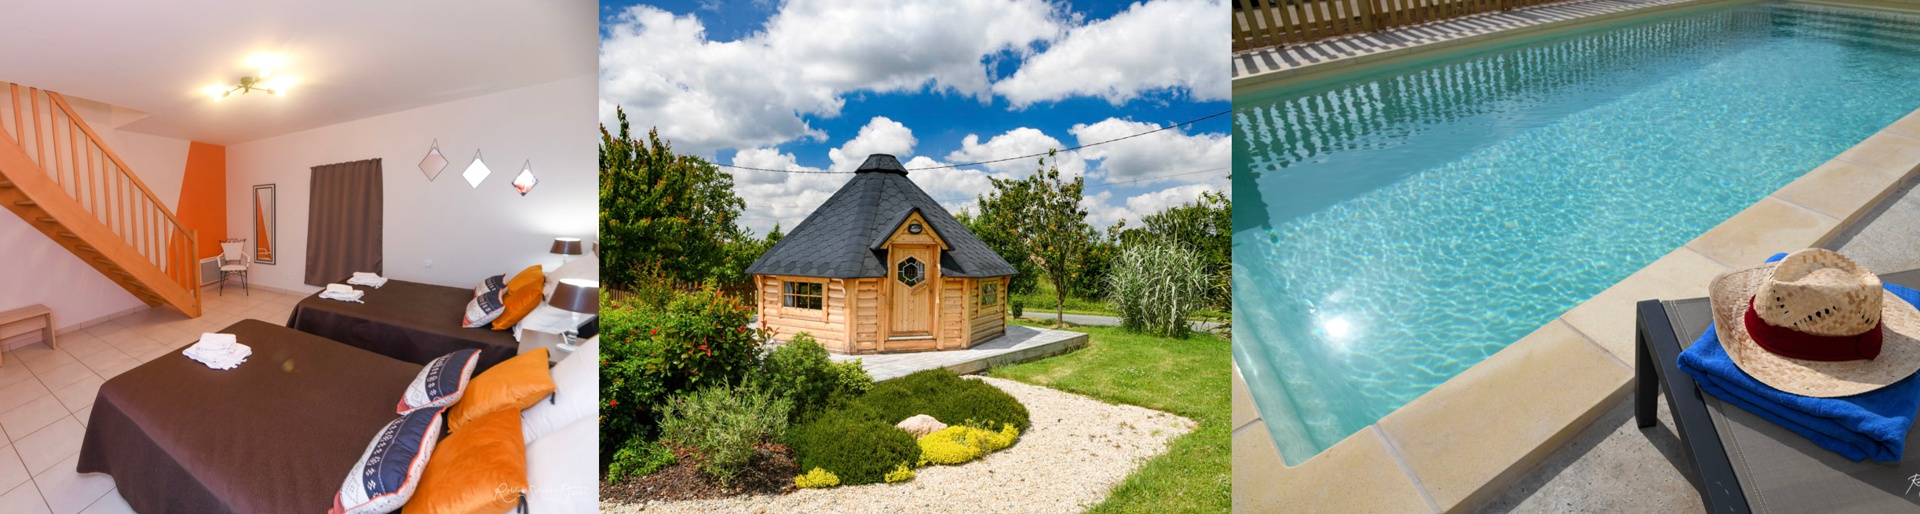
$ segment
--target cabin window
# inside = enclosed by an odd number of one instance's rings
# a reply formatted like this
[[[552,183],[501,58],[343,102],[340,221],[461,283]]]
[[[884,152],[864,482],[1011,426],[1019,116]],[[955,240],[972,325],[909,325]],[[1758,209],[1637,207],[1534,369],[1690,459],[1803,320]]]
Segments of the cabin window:
[[[897,268],[897,279],[902,283],[910,287],[916,285],[924,280],[925,276],[925,266],[914,257],[910,257],[898,263]]]
[[[997,282],[982,282],[980,292],[980,306],[990,306],[997,303]]]
[[[784,281],[784,306],[790,308],[817,310],[823,309],[823,294],[824,284],[818,282]]]

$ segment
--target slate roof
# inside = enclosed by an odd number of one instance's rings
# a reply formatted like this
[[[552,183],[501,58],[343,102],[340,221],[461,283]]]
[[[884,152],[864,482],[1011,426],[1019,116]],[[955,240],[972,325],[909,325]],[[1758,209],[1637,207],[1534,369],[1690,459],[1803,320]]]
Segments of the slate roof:
[[[942,275],[951,277],[978,278],[1015,275],[1016,270],[909,179],[905,170],[893,155],[873,154],[862,164],[853,178],[749,267],[747,273],[757,275],[784,275],[827,278],[888,277],[886,250],[874,247],[874,241],[883,241],[911,211],[918,210],[933,230],[950,248],[941,254]]]

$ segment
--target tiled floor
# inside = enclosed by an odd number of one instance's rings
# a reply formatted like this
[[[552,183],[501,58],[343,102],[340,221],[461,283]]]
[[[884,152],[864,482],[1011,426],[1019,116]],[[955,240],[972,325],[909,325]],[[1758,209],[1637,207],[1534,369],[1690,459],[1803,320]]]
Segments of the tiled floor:
[[[302,297],[255,290],[250,296],[230,288],[224,296],[210,292],[203,304],[204,316],[193,320],[168,307],[155,308],[58,336],[59,351],[40,342],[8,351],[0,368],[0,513],[19,514],[123,513],[133,511],[117,492],[112,477],[97,473],[81,474],[75,471],[86,423],[98,389],[108,379],[149,360],[172,353],[196,341],[200,333],[216,331],[247,317],[282,325]]]

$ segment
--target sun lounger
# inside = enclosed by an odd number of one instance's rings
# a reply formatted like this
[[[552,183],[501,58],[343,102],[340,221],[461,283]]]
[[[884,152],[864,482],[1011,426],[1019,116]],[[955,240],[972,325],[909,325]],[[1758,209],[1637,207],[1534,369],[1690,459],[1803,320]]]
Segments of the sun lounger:
[[[1690,376],[1677,369],[1678,354],[1701,336],[1712,322],[1707,298],[1672,301],[1648,300],[1637,304],[1635,416],[1639,427],[1646,428],[1658,423],[1656,398],[1664,391],[1682,449],[1682,457],[1691,461],[1695,484],[1709,513],[1776,512],[1913,512],[1920,508],[1920,455],[1897,463],[1854,462],[1815,445],[1806,438],[1701,392]],[[1920,270],[1881,275],[1884,282],[1920,288]],[[1908,444],[1913,448],[1920,439],[1909,433]]]

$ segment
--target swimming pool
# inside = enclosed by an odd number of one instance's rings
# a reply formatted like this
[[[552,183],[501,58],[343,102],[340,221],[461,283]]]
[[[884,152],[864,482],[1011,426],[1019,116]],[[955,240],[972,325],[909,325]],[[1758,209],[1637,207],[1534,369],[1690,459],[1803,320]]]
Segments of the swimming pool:
[[[1644,19],[1359,71],[1235,98],[1234,356],[1286,464],[1295,465],[1388,414],[1919,107],[1920,16],[1795,4],[1749,4]]]

